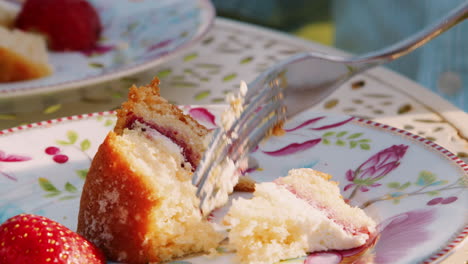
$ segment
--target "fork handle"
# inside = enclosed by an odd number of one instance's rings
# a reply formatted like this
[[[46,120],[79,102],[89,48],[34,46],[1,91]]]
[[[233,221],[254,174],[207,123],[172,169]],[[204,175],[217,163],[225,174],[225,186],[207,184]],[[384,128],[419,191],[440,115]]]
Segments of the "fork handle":
[[[459,23],[468,18],[468,1],[466,1],[460,5],[445,16],[434,23],[426,27],[419,32],[397,43],[385,48],[359,56],[352,58],[353,64],[362,70],[364,70],[378,65],[392,61],[409,53],[448,30]]]

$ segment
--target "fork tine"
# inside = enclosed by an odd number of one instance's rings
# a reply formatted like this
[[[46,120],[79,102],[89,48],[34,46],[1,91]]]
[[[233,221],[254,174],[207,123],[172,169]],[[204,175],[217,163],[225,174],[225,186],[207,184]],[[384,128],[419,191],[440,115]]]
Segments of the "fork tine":
[[[280,121],[284,120],[284,116],[285,110],[282,101],[278,99],[274,101],[267,104],[263,106],[261,110],[241,125],[243,126],[239,128],[240,133],[237,135],[240,140],[233,142],[230,151],[231,155],[233,153],[244,152],[248,155],[251,151],[260,141],[263,137],[267,136],[268,132]],[[250,148],[246,149],[242,144],[247,141],[252,142]],[[234,160],[237,156],[233,156]]]
[[[222,204],[213,204],[218,201],[222,202],[227,199],[228,194],[224,190],[232,191],[233,188],[237,181],[239,174],[238,168],[243,168],[246,158],[251,151],[276,123],[284,118],[284,111],[281,111],[282,101],[282,91],[278,81],[274,77],[273,81],[268,82],[263,89],[250,98],[251,103],[246,105],[244,103],[244,108],[237,119],[225,130],[217,129],[213,137],[210,147],[205,153],[192,179],[192,183],[197,187],[197,191],[196,195],[200,198],[200,207],[203,214],[209,213],[212,209]],[[252,133],[254,137],[249,136]]]
[[[192,177],[192,184],[196,186],[198,186],[199,185],[203,175],[204,175],[208,167],[207,164],[213,159],[214,153],[218,153],[219,151],[220,150],[213,148],[216,147],[221,148],[222,144],[219,144],[222,131],[218,127],[215,131],[209,147],[208,148],[200,161],[195,172]]]
[[[273,125],[267,122],[271,120],[281,107],[281,102],[277,101],[274,101],[265,106],[256,114],[254,118],[250,118],[245,122],[243,122],[243,126],[236,129],[244,132],[237,136],[237,139],[232,142],[222,142],[225,144],[214,144],[220,148],[212,149],[208,154],[209,156],[204,157],[198,169],[196,174],[192,180],[195,185],[200,186],[204,184],[208,175],[208,170],[213,167],[213,163],[219,162],[226,156],[233,158],[233,154],[236,152],[238,147],[243,145],[243,141],[249,141],[249,134],[253,132],[255,128],[261,133],[265,134]],[[216,138],[213,143],[215,143],[219,140],[221,140],[222,134],[219,130],[215,136]],[[264,116],[263,120],[258,120],[257,116]],[[263,122],[263,123],[267,124],[259,128],[257,126]],[[236,131],[232,131],[232,133],[237,133]],[[251,152],[247,149],[247,153]],[[276,118],[276,123],[278,118]]]
[[[227,153],[227,147],[224,151],[221,147],[226,145],[224,141],[233,138],[235,131],[244,131],[242,127],[246,126],[246,122],[252,122],[252,117],[257,116],[261,116],[270,110],[267,109],[263,110],[262,109],[258,110],[266,102],[277,96],[279,89],[274,88],[278,86],[272,86],[272,89],[264,89],[264,91],[256,96],[256,100],[243,111],[240,116],[229,128],[224,135],[221,129],[217,129],[210,144],[210,148],[205,153],[205,155],[202,159],[192,179],[192,183],[197,187],[201,181],[205,181],[204,177],[206,177],[207,171],[212,167],[212,163],[216,160],[213,156],[224,157]],[[218,147],[218,149],[213,149],[213,147]],[[256,119],[254,122],[259,123]]]
[[[276,82],[272,81],[267,84],[265,84],[266,88],[259,90],[262,91],[251,98],[251,103],[244,104],[244,109],[238,119],[231,125],[230,129],[226,132],[229,137],[233,131],[237,130],[245,124],[248,120],[254,116],[257,116],[263,105],[264,105],[278,97],[282,97],[281,90],[280,86]]]
[[[228,188],[233,188],[240,172],[238,168],[242,168],[247,164],[246,159],[251,151],[267,133],[270,130],[281,120],[283,120],[284,116],[281,106],[281,102],[277,100],[266,105],[258,114],[258,116],[266,116],[260,120],[255,118],[251,119],[246,124],[247,129],[242,129],[242,131],[246,131],[231,144],[224,144],[222,152],[227,154],[218,156],[216,160],[212,160],[212,166],[207,166],[208,170],[205,170],[201,178],[198,186],[197,195],[200,199],[200,207],[203,213],[208,213],[213,209],[210,201],[216,201],[219,199],[227,199],[227,194],[218,191]],[[224,171],[217,171],[222,167]]]
[[[284,62],[286,63],[280,63],[276,65],[268,71],[261,73],[254,81],[250,83],[245,97],[245,101],[246,105],[250,104],[254,102],[254,98],[265,89],[265,86],[268,86],[274,83],[278,86],[282,87],[286,86],[285,78],[286,70],[286,65],[290,63],[290,59]],[[300,56],[294,56],[294,61],[303,57],[304,57],[304,54],[300,54]]]
[[[238,164],[246,162],[248,156],[247,152],[237,152],[240,153],[246,153],[246,155],[238,155],[238,157],[233,159],[225,158],[225,161],[229,161],[236,160],[236,164],[232,163],[230,167],[233,170],[226,169],[226,165],[222,165],[216,168],[224,168],[224,173],[218,172],[225,176],[221,178],[216,170],[211,171],[212,173],[206,175],[204,181],[200,184],[198,197],[200,197],[200,207],[203,213],[205,214],[209,213],[212,209],[214,209],[210,201],[217,201],[220,199],[227,199],[227,193],[219,192],[218,191],[227,187],[232,188],[235,183],[231,186],[229,186],[229,179],[224,178],[230,176],[237,179],[237,176],[241,173],[235,169],[241,165]],[[251,149],[256,146],[258,142],[264,137],[266,132],[274,126],[279,120],[279,115],[271,115],[269,119],[260,127],[254,130],[253,135],[248,137],[254,140],[243,140],[239,146],[246,149]],[[216,181],[212,184],[206,184],[211,181]]]
[[[255,101],[244,109],[241,114],[240,117],[235,120],[233,124],[231,124],[230,128],[226,130],[226,138],[229,139],[234,131],[239,130],[239,127],[244,126],[246,122],[254,116],[258,110],[265,103],[273,97],[277,95],[279,89],[263,89],[266,91],[255,96]],[[193,179],[192,178],[194,185],[198,185],[200,172],[202,172],[198,168],[202,168],[204,164],[202,164],[204,160],[208,160],[215,152],[212,148],[216,146],[221,146],[218,143],[223,141],[223,134],[221,130],[217,129],[214,134],[212,140],[210,144],[210,149],[206,151],[201,164],[199,165]]]
[[[234,186],[237,182],[238,176],[234,162],[230,157],[224,157],[224,159],[213,162],[213,166],[203,175],[197,190],[197,195],[200,199],[200,208],[203,214],[205,215],[211,212],[215,208],[220,206],[227,202],[228,196],[228,192],[231,192]]]

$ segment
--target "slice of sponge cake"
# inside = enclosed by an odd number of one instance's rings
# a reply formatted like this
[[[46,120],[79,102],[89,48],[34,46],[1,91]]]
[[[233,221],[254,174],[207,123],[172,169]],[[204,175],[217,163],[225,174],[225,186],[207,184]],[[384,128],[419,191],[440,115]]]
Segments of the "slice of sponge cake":
[[[19,11],[19,9],[14,7],[13,5],[8,3],[3,0],[0,0],[0,27],[5,27],[9,28],[13,27],[16,17]]]
[[[48,76],[53,72],[52,67],[48,62],[48,56],[46,43],[42,36],[31,33],[21,31],[16,29],[12,30],[0,26],[0,82],[8,82],[28,80]]]
[[[236,250],[241,263],[261,264],[274,263],[281,260],[303,256],[310,252],[319,251],[347,249],[358,247],[366,243],[376,229],[376,223],[359,208],[348,205],[341,196],[337,184],[329,180],[331,176],[327,174],[310,169],[292,169],[287,177],[278,178],[275,182],[259,183],[256,187],[253,199],[246,199],[240,198],[234,201],[226,216],[224,221],[231,229],[229,233],[229,241],[230,247]]]
[[[101,248],[110,260],[134,263],[142,263],[166,261],[193,253],[206,252],[216,247],[224,237],[215,231],[211,223],[204,219],[199,209],[199,200],[195,195],[196,187],[192,185],[191,177],[205,149],[206,138],[210,136],[208,130],[178,108],[160,97],[158,86],[159,82],[156,78],[149,86],[130,88],[129,99],[118,112],[118,120],[114,131],[110,132],[100,147],[93,161],[85,182],[82,195],[78,223],[78,232]]]

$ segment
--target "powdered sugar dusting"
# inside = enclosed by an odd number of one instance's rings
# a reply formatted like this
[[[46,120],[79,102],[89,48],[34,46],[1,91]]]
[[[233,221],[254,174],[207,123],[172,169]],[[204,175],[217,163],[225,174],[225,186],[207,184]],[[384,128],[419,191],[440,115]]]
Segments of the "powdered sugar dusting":
[[[111,203],[112,203],[112,204],[117,202],[119,197],[119,194],[117,190],[113,190],[112,192],[106,192],[104,195],[107,200]]]

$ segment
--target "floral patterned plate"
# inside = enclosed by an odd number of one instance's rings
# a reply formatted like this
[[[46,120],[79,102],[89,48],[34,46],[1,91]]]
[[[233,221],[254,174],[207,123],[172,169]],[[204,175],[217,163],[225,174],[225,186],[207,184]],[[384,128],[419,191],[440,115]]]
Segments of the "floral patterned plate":
[[[308,111],[285,124],[286,135],[271,138],[260,146],[253,154],[253,161],[249,173],[256,181],[271,181],[277,177],[286,175],[290,168],[309,167],[329,173],[339,182],[344,198],[363,209],[379,223],[377,238],[360,248],[343,251],[318,252],[295,259],[286,260],[282,263],[355,263],[435,263],[442,259],[463,242],[468,233],[468,191],[468,166],[450,152],[432,142],[404,131],[362,119]],[[72,229],[76,229],[80,193],[91,159],[107,133],[115,123],[115,116],[111,113],[97,113],[42,122],[0,131],[0,223],[12,216],[23,212],[40,214],[60,222]],[[212,106],[204,108],[192,106],[181,107],[209,128],[214,128],[223,108]],[[212,258],[200,256],[172,263],[236,263],[224,247],[218,247],[219,256]]]
[[[95,49],[83,52],[49,52],[49,59],[54,68],[53,75],[35,80],[0,84],[0,96],[5,97],[80,87],[129,75],[156,66],[173,55],[185,49],[198,40],[206,33],[212,24],[215,12],[210,0],[88,0],[96,7],[103,26],[103,32],[100,41]],[[19,0],[8,0],[13,3]]]

